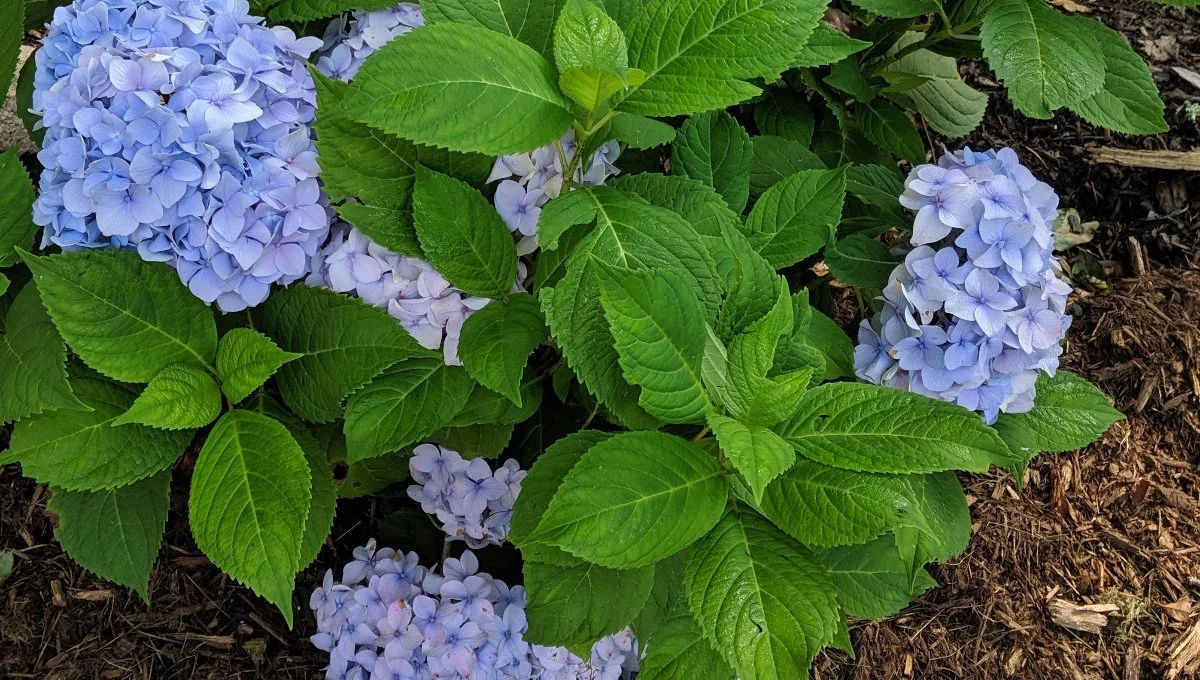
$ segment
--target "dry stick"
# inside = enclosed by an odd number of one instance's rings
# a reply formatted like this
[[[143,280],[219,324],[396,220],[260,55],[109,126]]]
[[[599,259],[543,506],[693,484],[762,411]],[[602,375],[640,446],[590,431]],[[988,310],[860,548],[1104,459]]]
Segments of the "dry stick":
[[[1184,152],[1134,150],[1109,147],[1095,147],[1088,150],[1095,162],[1121,165],[1133,167],[1200,172],[1200,150],[1195,150]]]

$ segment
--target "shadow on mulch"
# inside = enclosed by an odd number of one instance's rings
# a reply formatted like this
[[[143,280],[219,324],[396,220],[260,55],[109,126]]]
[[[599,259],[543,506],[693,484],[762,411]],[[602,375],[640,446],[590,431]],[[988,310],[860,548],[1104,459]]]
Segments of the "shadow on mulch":
[[[1191,639],[1200,665],[1200,365],[1200,275],[1195,254],[1200,241],[1200,175],[1093,163],[1090,149],[1105,146],[1151,150],[1200,150],[1200,130],[1187,105],[1200,101],[1200,89],[1173,73],[1171,66],[1200,68],[1200,36],[1196,14],[1140,2],[1134,10],[1115,0],[1100,0],[1086,4],[1148,58],[1166,100],[1172,131],[1152,138],[1110,136],[1065,113],[1050,121],[1033,121],[1016,114],[1002,96],[993,96],[988,118],[970,141],[978,148],[1013,145],[1034,172],[1060,190],[1064,205],[1102,223],[1095,241],[1072,252],[1092,255],[1117,278],[1131,272],[1129,252],[1131,238],[1152,263],[1144,276],[1114,281],[1110,291],[1080,297],[1064,365],[1098,383],[1129,416],[1099,442],[1078,453],[1043,456],[1032,465],[1022,493],[1006,475],[966,478],[976,532],[966,556],[933,570],[941,585],[896,618],[853,626],[858,661],[833,652],[819,658],[813,676],[825,680],[912,678],[1119,680],[1168,677],[1172,657]],[[159,679],[316,678],[325,661],[306,641],[312,626],[303,601],[323,570],[334,562],[328,552],[298,583],[296,630],[289,632],[277,611],[219,573],[196,549],[186,527],[182,477],[151,588],[152,605],[83,571],[60,551],[44,508],[46,492],[10,466],[0,469],[0,547],[17,553],[16,570],[0,590],[0,678],[59,680],[102,678]],[[1049,602],[1116,605],[1106,628],[1097,634],[1070,631],[1050,621]],[[1000,92],[986,68],[964,66],[966,78],[985,91]],[[358,528],[347,517],[357,506],[340,512],[337,527]]]

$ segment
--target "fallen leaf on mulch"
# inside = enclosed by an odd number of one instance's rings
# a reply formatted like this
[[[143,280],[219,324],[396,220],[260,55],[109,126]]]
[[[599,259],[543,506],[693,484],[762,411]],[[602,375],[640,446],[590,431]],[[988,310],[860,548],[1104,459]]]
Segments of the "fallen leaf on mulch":
[[[1052,4],[1068,12],[1075,13],[1088,13],[1093,12],[1091,8],[1074,0],[1051,0],[1051,4]]]
[[[3,584],[13,570],[14,560],[13,553],[6,551],[0,551],[0,584]]]
[[[1066,600],[1056,599],[1050,603],[1048,607],[1050,616],[1053,622],[1063,627],[1073,630],[1091,633],[1101,633],[1108,623],[1108,615],[1119,611],[1120,607],[1114,604],[1077,605]]]
[[[1173,35],[1163,35],[1161,37],[1149,40],[1142,40],[1141,42],[1144,54],[1151,60],[1157,62],[1165,62],[1177,58],[1179,54],[1179,48],[1177,38]]]

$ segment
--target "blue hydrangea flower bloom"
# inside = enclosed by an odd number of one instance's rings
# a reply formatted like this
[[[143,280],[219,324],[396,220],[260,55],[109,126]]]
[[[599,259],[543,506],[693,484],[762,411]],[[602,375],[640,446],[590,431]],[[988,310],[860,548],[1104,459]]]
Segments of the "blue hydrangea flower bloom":
[[[879,315],[861,323],[855,355],[856,373],[861,380],[913,391],[979,411],[989,424],[1001,413],[1018,413],[1033,409],[1038,373],[1054,374],[1071,317],[1064,312],[1071,288],[1058,277],[1059,264],[1053,256],[1051,226],[1058,213],[1058,195],[1020,163],[1013,149],[975,153],[970,148],[944,155],[937,164],[920,165],[909,174],[900,203],[916,212],[911,248],[892,274],[883,295]]]
[[[42,246],[55,244],[67,249],[114,247],[136,250],[144,259],[172,264],[193,294],[225,311],[235,311],[263,302],[272,284],[287,284],[302,278],[329,231],[329,214],[320,196],[315,152],[309,127],[314,118],[316,94],[304,62],[321,40],[296,37],[288,28],[266,28],[244,0],[79,0],[57,9],[36,57],[34,108],[47,132],[39,159],[44,166],[33,220],[44,228]]]
[[[469,295],[451,285],[426,261],[397,254],[372,242],[364,233],[340,222],[333,229],[328,243],[316,254],[307,283],[356,296],[371,305],[388,310],[421,345],[429,349],[442,349],[446,364],[461,364],[457,351],[462,324],[472,314],[492,300]],[[531,255],[537,248],[537,226],[542,205],[562,193],[564,168],[570,165],[576,151],[574,131],[569,131],[561,140],[531,152],[502,157],[495,162],[489,182],[499,181],[493,204],[516,239],[518,256]],[[358,10],[330,24],[317,59],[317,69],[328,76],[348,81],[355,75],[368,56],[388,42],[425,24],[419,6],[405,2],[389,9],[373,11]],[[605,144],[575,170],[574,185],[593,186],[618,173],[614,163],[621,150],[616,141]],[[527,273],[526,265],[521,261],[513,291],[520,290]]]

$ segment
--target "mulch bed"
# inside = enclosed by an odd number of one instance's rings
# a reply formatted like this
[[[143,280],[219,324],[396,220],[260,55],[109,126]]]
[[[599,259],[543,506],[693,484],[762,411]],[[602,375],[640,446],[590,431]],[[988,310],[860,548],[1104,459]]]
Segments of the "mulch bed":
[[[1144,169],[1094,162],[1098,146],[1170,152],[1200,149],[1200,130],[1187,104],[1200,104],[1200,90],[1169,67],[1200,69],[1200,31],[1196,13],[1154,5],[1085,0],[1083,6],[1125,34],[1150,63],[1166,100],[1172,132],[1152,138],[1130,138],[1104,133],[1065,113],[1047,122],[1023,118],[996,96],[983,126],[970,140],[978,148],[1013,145],[1033,170],[1062,193],[1064,205],[1101,224],[1094,241],[1069,252],[1070,260],[1103,271],[1078,298],[1064,366],[1098,383],[1129,416],[1097,443],[1077,453],[1041,456],[1030,468],[1022,491],[1004,474],[966,478],[976,533],[966,555],[933,571],[941,585],[896,618],[852,626],[858,660],[834,652],[819,658],[813,675],[822,679],[946,678],[1115,679],[1190,677],[1181,667],[1189,652],[1200,662],[1200,298],[1200,173]],[[54,543],[52,518],[45,513],[46,491],[9,466],[0,469],[0,547],[17,553],[16,571],[0,588],[0,677],[63,680],[98,678],[316,678],[325,661],[307,642],[313,624],[307,617],[306,594],[335,559],[329,552],[299,579],[296,630],[289,632],[277,611],[219,573],[197,550],[187,530],[182,474],[147,607],[136,595],[95,578],[71,562]],[[1109,604],[1108,625],[1099,634],[1069,630],[1051,620],[1050,603],[1058,599],[1074,605]],[[342,507],[335,530],[342,551],[367,534],[365,503]],[[978,88],[999,92],[985,68],[967,65],[963,72]]]

